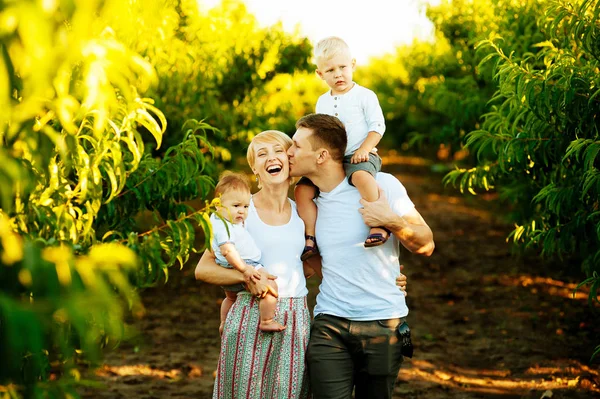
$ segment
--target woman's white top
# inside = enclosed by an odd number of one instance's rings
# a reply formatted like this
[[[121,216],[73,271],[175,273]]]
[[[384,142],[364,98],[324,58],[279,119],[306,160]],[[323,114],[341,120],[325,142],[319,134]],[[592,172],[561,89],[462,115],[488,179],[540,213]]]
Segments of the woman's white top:
[[[278,287],[279,297],[299,297],[306,296],[308,292],[304,275],[302,262],[300,258],[305,244],[304,231],[304,224],[298,215],[295,202],[289,199],[292,208],[290,220],[285,225],[275,226],[266,224],[260,218],[252,200],[251,200],[246,224],[246,228],[250,233],[262,253],[260,263],[266,268],[269,273],[277,276],[276,282]]]

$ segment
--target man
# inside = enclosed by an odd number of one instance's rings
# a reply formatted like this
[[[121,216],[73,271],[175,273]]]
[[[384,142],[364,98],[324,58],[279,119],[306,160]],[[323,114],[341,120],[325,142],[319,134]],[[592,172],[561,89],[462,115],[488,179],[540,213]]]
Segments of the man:
[[[398,332],[405,329],[404,318],[408,313],[404,295],[395,285],[395,278],[400,274],[398,241],[412,252],[429,256],[434,248],[432,232],[414,206],[401,183],[394,176],[378,172],[376,179],[380,189],[380,198],[374,202],[362,201],[359,192],[348,182],[342,164],[346,141],[346,134],[343,124],[335,117],[322,114],[310,114],[298,120],[292,146],[288,151],[291,176],[307,176],[319,189],[321,194],[315,199],[318,209],[316,236],[322,260],[322,279],[315,309],[307,355],[312,391],[315,399],[328,398],[350,398],[354,387],[356,398],[391,398],[394,384],[402,361],[402,340]],[[394,236],[381,246],[365,248],[363,243],[370,226],[386,226]]]

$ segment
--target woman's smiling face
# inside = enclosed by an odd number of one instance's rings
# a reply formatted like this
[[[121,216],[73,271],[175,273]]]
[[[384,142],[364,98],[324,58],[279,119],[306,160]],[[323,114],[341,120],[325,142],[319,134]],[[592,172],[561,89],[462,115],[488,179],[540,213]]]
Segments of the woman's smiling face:
[[[255,159],[252,168],[254,174],[259,176],[260,181],[262,185],[269,184],[273,184],[286,182],[289,178],[289,162],[286,150],[282,144],[278,143],[270,143],[265,142],[256,144],[255,151]]]
[[[259,177],[259,187],[271,184],[289,183],[291,178],[289,172],[289,162],[287,154],[287,149],[291,146],[292,142],[291,138],[284,133],[277,131],[268,131],[258,134],[252,141],[249,147],[247,156],[248,162],[254,174]]]

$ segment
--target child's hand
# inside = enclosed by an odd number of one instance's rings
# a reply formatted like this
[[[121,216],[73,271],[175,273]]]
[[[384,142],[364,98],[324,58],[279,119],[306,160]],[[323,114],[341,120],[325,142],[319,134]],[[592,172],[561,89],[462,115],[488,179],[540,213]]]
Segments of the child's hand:
[[[354,164],[368,161],[369,157],[369,151],[368,151],[364,149],[360,148],[356,150],[351,159],[351,163]]]

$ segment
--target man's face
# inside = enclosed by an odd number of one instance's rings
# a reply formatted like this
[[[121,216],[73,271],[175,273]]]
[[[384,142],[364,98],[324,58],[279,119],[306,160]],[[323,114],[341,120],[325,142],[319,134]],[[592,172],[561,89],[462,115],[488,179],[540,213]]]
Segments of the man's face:
[[[297,177],[307,175],[314,171],[316,169],[318,154],[313,148],[309,138],[312,134],[311,129],[301,127],[297,130],[292,139],[293,143],[287,152],[289,158],[290,170],[290,176]]]

